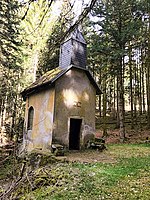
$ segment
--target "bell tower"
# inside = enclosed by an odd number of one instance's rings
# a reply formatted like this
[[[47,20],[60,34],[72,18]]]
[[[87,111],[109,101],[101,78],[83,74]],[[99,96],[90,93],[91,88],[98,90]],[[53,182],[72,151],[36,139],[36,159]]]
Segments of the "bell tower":
[[[78,66],[76,67],[86,68],[86,60],[87,62],[86,53],[86,42],[81,32],[77,29],[76,28],[62,44],[61,43],[60,50],[59,63],[59,67],[64,68],[66,68],[70,66],[71,65]]]

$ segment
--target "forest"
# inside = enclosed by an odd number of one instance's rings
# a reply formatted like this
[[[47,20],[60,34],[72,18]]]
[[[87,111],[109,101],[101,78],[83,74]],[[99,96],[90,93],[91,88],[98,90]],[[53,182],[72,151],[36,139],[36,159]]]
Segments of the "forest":
[[[150,4],[149,0],[95,0],[87,1],[81,0],[77,1],[63,0],[65,1],[53,0],[0,0],[0,83],[0,143],[5,143],[5,139],[18,143],[22,141],[23,134],[24,112],[25,103],[20,94],[25,88],[46,72],[58,66],[59,50],[60,44],[69,33],[77,27],[80,27],[87,43],[87,57],[88,61],[87,65],[101,89],[103,94],[97,96],[96,107],[96,111],[97,127],[102,129],[103,136],[107,136],[107,132],[111,125],[119,130],[120,141],[124,141],[126,134],[126,129],[137,130],[146,130],[150,129]]]
[[[149,188],[150,182],[149,178],[150,166],[150,153],[149,149],[150,145],[149,135],[150,131],[150,0],[0,0],[0,199],[4,200],[8,199],[13,200],[35,199],[36,200],[46,199],[53,200],[105,200],[109,199],[118,200],[133,200],[137,199],[144,200],[149,200],[150,192]],[[97,95],[95,107],[96,131],[95,135],[103,142],[103,149],[65,150],[63,156],[58,156],[52,152],[33,151],[29,153],[20,151],[21,147],[23,143],[25,111],[25,102],[22,97],[21,92],[48,71],[54,69],[59,66],[59,61],[60,45],[69,34],[77,28],[83,33],[87,45],[87,68],[91,73],[102,92],[101,94]]]

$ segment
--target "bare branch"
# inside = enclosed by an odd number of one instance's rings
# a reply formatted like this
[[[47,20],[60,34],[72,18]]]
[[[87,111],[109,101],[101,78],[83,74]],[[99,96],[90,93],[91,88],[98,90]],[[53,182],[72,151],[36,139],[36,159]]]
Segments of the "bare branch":
[[[91,0],[91,2],[89,6],[84,8],[84,9],[80,15],[79,16],[76,22],[71,26],[70,27],[66,32],[62,38],[61,37],[60,41],[57,42],[61,43],[75,28],[81,23],[82,23],[82,22],[86,16],[87,16],[94,6],[97,0]]]
[[[27,9],[23,17],[22,16],[22,20],[24,20],[28,13],[30,6],[31,3],[35,1],[36,0],[29,0]],[[27,2],[26,1],[26,3],[27,3]]]
[[[52,4],[54,0],[50,0],[50,1],[48,5],[47,9],[43,15],[40,22],[38,26],[40,26],[42,23],[44,19],[44,18],[46,15]]]

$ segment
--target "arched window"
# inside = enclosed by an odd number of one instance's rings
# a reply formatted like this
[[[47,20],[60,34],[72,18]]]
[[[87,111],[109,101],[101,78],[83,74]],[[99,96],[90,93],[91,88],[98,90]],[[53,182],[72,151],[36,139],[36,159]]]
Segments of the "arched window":
[[[28,124],[27,128],[28,130],[32,130],[33,124],[34,110],[32,106],[29,108],[28,115]]]

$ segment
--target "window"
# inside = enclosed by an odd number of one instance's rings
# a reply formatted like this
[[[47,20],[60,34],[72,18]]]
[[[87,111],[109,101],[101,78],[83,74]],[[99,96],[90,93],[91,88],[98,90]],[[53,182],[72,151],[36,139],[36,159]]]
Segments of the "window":
[[[28,115],[28,124],[27,128],[28,130],[32,130],[33,124],[34,110],[32,106],[29,108]]]

